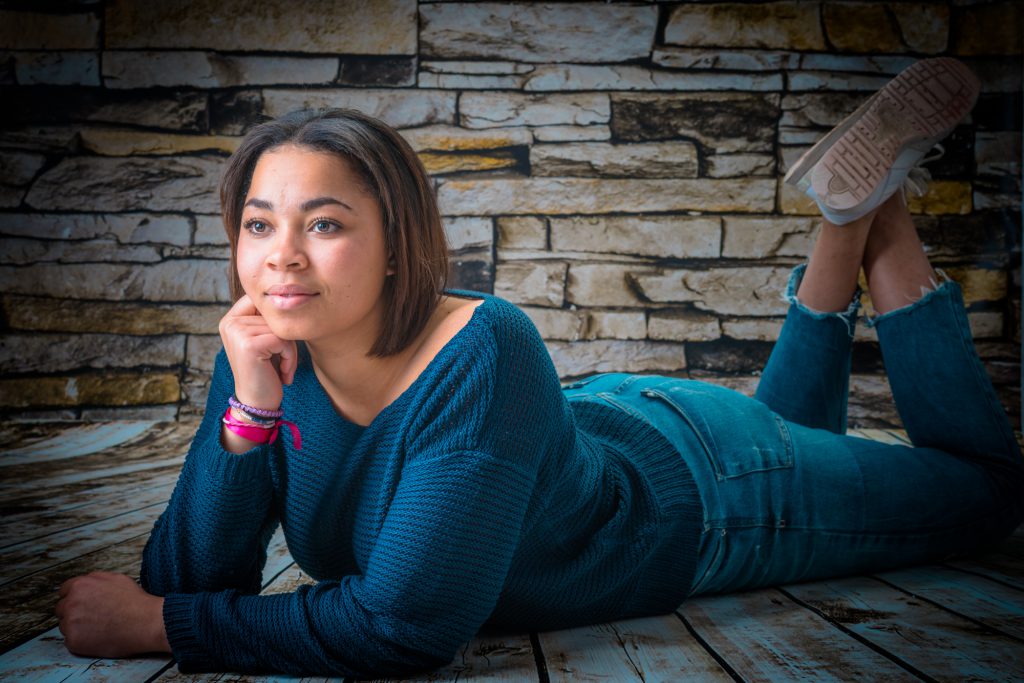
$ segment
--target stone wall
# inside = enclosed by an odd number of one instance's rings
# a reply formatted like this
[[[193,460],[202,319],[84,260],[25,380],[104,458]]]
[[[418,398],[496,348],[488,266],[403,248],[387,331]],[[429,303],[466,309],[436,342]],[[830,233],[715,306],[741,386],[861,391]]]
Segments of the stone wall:
[[[216,323],[228,306],[226,241],[219,222],[215,186],[223,162],[252,122],[305,106],[354,106],[402,129],[434,176],[457,266],[453,285],[494,292],[524,307],[540,329],[564,378],[608,369],[707,378],[750,392],[780,327],[785,305],[779,296],[789,269],[807,254],[817,222],[810,202],[779,181],[791,161],[870,93],[915,59],[931,55],[958,55],[984,80],[984,91],[972,116],[948,140],[928,195],[911,203],[934,261],[964,286],[973,333],[1007,408],[1019,423],[1022,8],[1018,2],[512,2],[508,3],[395,0],[82,2],[4,4],[0,10],[0,288],[3,292],[0,410],[17,419],[173,418],[201,411],[218,339]],[[859,425],[897,424],[876,341],[862,328],[856,345],[851,416]]]

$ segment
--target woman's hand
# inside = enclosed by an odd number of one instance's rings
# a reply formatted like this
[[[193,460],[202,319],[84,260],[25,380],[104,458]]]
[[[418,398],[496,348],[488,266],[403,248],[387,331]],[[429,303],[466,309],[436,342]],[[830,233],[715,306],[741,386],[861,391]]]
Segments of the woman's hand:
[[[167,639],[162,614],[163,598],[147,594],[130,576],[108,572],[95,572],[64,581],[59,590],[60,598],[55,609],[59,622],[59,629],[65,638],[65,645],[70,652],[77,655],[110,658],[124,657],[151,652],[172,652]]]
[[[280,406],[283,396],[283,385],[292,383],[297,365],[297,348],[294,341],[283,340],[274,335],[248,295],[243,295],[220,321],[219,330],[234,376],[236,398],[243,403],[259,408],[273,410]]]

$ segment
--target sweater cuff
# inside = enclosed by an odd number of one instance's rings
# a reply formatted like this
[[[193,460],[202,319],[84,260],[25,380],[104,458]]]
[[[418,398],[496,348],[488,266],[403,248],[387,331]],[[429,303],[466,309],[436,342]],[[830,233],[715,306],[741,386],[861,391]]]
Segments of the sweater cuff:
[[[194,618],[197,602],[204,599],[203,594],[169,594],[164,597],[163,610],[163,617],[167,638],[180,671],[185,672],[210,671],[214,669],[216,663],[211,660],[196,632]]]
[[[227,483],[248,484],[254,480],[269,477],[268,461],[270,456],[271,446],[267,444],[258,444],[244,453],[238,454],[227,451],[220,442],[220,429],[217,429],[212,436],[211,441],[206,444],[205,455],[202,459],[203,469],[209,474]]]

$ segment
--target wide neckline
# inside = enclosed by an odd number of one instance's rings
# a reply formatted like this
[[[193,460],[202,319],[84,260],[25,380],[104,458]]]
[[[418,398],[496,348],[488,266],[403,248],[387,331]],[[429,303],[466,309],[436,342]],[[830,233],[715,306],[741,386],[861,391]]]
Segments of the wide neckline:
[[[460,330],[448,340],[412,383],[398,396],[379,411],[369,424],[363,425],[348,419],[335,409],[328,394],[316,374],[308,348],[303,344],[303,351],[309,363],[309,372],[316,391],[319,393],[318,400],[323,401],[337,421],[350,429],[356,430],[361,433],[369,430],[379,423],[385,415],[407,400],[422,381],[436,366],[443,357],[448,355],[460,339],[475,323],[481,310],[488,306],[495,297],[489,294],[465,290],[444,290],[447,296],[481,301],[475,306],[470,318]]]

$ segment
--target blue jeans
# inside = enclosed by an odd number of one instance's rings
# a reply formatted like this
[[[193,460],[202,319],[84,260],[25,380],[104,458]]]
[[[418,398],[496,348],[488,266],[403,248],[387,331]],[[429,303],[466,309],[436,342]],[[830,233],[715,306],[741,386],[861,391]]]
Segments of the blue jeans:
[[[1024,464],[1012,430],[971,339],[959,286],[947,280],[916,302],[867,322],[876,328],[897,408],[914,447],[887,444],[845,435],[851,348],[858,307],[857,298],[844,313],[818,313],[804,307],[794,296],[805,266],[797,267],[790,280],[787,295],[791,307],[754,398],[704,382],[649,376],[603,374],[567,391],[601,399],[652,423],[675,445],[695,477],[705,511],[697,570],[690,595],[715,593],[867,572],[941,559],[987,547],[1013,530],[1024,517]]]

